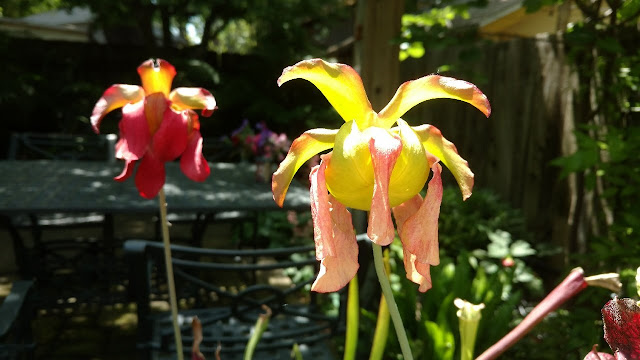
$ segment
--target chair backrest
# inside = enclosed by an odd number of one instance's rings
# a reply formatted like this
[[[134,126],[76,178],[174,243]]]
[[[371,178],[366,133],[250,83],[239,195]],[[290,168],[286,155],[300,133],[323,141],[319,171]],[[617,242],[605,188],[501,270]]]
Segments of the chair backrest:
[[[230,351],[240,352],[246,345],[251,329],[259,315],[265,312],[262,306],[266,305],[272,312],[270,327],[259,346],[270,347],[286,347],[290,350],[294,341],[299,344],[312,343],[330,337],[337,328],[345,309],[340,305],[328,314],[326,309],[334,306],[329,295],[310,292],[310,286],[316,276],[318,264],[313,245],[285,248],[253,250],[233,250],[209,249],[172,245],[171,250],[176,289],[181,305],[191,308],[189,314],[197,315],[203,325],[204,339],[200,349],[213,350],[221,342],[223,353]],[[127,261],[130,265],[130,290],[137,303],[141,347],[151,344],[163,343],[170,347],[174,340],[169,319],[161,329],[146,320],[152,318],[150,305],[152,301],[166,299],[164,252],[163,243],[140,240],[127,240],[124,245]],[[189,318],[182,317],[185,321],[182,326],[184,349],[190,349],[192,338]],[[294,318],[280,327],[277,318]],[[151,339],[150,334],[162,334],[163,339]],[[232,325],[226,328],[223,324]]]
[[[31,160],[44,159],[67,160],[86,160],[115,161],[115,145],[117,138],[116,134],[84,135],[79,135],[52,133],[33,133],[25,132],[23,133],[12,133],[9,146],[7,158],[14,160]]]

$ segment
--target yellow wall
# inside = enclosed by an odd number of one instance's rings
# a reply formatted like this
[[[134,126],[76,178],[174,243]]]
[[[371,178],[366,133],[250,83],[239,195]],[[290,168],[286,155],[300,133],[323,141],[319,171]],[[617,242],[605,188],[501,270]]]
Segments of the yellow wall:
[[[540,33],[557,32],[558,14],[560,10],[559,5],[545,7],[533,13],[526,13],[525,9],[521,8],[480,28],[480,33],[485,36],[495,39],[506,39],[514,37],[534,37]],[[569,22],[574,22],[581,19],[580,11],[573,5],[571,5]]]

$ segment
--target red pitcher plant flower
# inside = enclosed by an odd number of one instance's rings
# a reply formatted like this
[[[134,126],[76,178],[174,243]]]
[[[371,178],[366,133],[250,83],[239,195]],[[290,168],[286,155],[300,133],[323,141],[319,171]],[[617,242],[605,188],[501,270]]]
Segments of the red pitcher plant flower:
[[[202,154],[202,139],[198,117],[194,109],[201,109],[203,117],[210,116],[216,106],[216,101],[210,92],[202,88],[179,87],[171,91],[172,81],[176,74],[175,68],[167,61],[160,59],[151,59],[142,63],[137,69],[143,86],[120,84],[116,84],[109,87],[95,105],[91,117],[91,123],[95,132],[99,134],[99,126],[104,116],[111,111],[122,107],[122,119],[119,123],[120,138],[116,145],[116,157],[125,160],[124,171],[114,179],[122,182],[133,174],[136,161],[141,160],[135,178],[135,183],[141,196],[151,198],[156,196],[165,183],[165,162],[174,160],[180,157],[180,166],[183,173],[189,178],[195,181],[204,181],[211,171]]]
[[[387,106],[378,113],[372,110],[361,79],[355,70],[346,65],[326,62],[320,59],[302,61],[284,70],[278,81],[279,86],[292,79],[306,79],[316,86],[345,121],[339,130],[313,129],[304,133],[293,142],[287,155],[271,179],[275,202],[282,207],[289,186],[296,171],[311,157],[323,151],[333,148],[331,152],[321,156],[321,164],[311,170],[311,206],[317,259],[321,261],[320,273],[312,286],[313,291],[329,292],[338,290],[353,278],[359,266],[357,261],[358,249],[348,208],[369,211],[367,235],[376,245],[389,245],[395,236],[392,214],[395,218],[404,251],[404,263],[408,278],[419,285],[419,290],[425,292],[431,287],[430,266],[439,264],[437,229],[442,192],[440,161],[446,165],[454,175],[465,199],[471,195],[474,177],[467,162],[459,156],[453,143],[444,138],[439,130],[431,125],[411,127],[401,118],[409,109],[426,100],[438,98],[456,99],[469,103],[489,117],[491,111],[488,99],[475,85],[464,81],[437,75],[430,75],[402,84]],[[424,199],[419,194],[429,177],[433,173]]]

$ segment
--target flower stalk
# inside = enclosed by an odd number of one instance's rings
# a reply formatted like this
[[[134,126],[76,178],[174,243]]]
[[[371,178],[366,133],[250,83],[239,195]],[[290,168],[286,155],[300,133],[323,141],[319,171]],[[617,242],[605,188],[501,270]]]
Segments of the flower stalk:
[[[354,277],[349,284],[347,306],[347,325],[345,339],[345,347],[343,359],[346,360],[354,360],[356,357],[358,338],[359,320],[359,313],[360,309],[359,302],[359,291],[358,278]]]
[[[605,274],[593,276],[585,278],[583,268],[574,268],[566,278],[543,299],[523,320],[523,321],[505,336],[480,355],[476,360],[488,360],[495,359],[512,346],[530,331],[550,313],[568,300],[582,291],[588,286],[600,286],[616,292],[620,290],[621,286],[618,274]]]
[[[396,303],[392,291],[385,269],[382,251],[382,247],[372,242],[374,260],[374,264],[377,276],[381,286],[382,292],[387,303],[388,310],[392,320],[402,352],[403,356],[405,360],[412,360],[413,358],[404,326]]]
[[[177,357],[178,360],[183,360],[184,356],[182,348],[182,344],[180,328],[178,321],[178,316],[177,301],[171,255],[170,241],[167,216],[167,207],[165,194],[163,189],[160,189],[158,194],[159,202],[161,227],[164,249],[164,253],[170,304],[175,341]]]
[[[390,316],[386,300],[383,293],[380,299],[378,315],[369,360],[382,360],[388,336]],[[389,261],[389,252],[388,250],[384,252],[383,257],[385,268],[387,272],[387,278],[391,271]]]

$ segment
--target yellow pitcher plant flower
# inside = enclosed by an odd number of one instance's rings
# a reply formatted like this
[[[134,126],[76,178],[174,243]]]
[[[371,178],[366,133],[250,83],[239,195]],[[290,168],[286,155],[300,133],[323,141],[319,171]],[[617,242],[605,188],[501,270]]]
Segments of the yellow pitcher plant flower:
[[[474,85],[464,81],[437,75],[430,75],[402,84],[387,106],[378,113],[373,111],[359,74],[348,65],[326,62],[320,59],[304,60],[284,69],[278,80],[279,86],[292,79],[306,79],[316,86],[345,121],[339,130],[313,129],[304,133],[293,142],[287,155],[273,175],[272,184],[274,199],[279,206],[283,205],[287,190],[296,171],[312,156],[332,148],[331,152],[321,156],[321,164],[311,169],[311,205],[317,259],[321,262],[320,272],[311,289],[318,292],[330,292],[339,290],[353,278],[358,268],[358,248],[348,208],[369,211],[368,236],[375,244],[383,246],[391,243],[395,237],[392,210],[404,248],[404,262],[408,278],[419,285],[419,290],[425,292],[431,287],[430,266],[439,264],[437,229],[442,190],[440,162],[444,163],[457,179],[464,200],[472,194],[473,175],[466,161],[458,155],[455,145],[444,138],[438,129],[427,124],[411,128],[401,117],[410,109],[425,100],[440,98],[457,99],[471,104],[488,116],[491,112],[488,98]],[[429,177],[429,172],[433,172],[425,198],[419,194]]]

